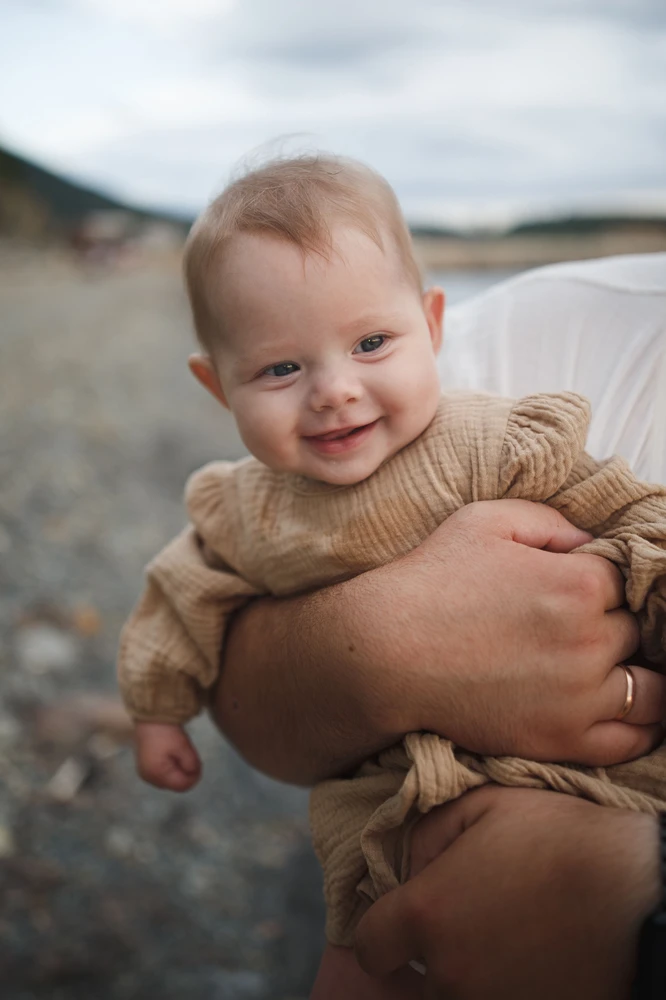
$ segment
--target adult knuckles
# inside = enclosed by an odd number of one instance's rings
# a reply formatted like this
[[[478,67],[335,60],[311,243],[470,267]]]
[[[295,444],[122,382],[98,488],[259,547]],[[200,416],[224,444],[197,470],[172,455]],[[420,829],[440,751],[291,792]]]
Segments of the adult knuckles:
[[[445,536],[450,537],[457,544],[466,542],[478,549],[494,539],[510,538],[513,534],[512,521],[507,512],[499,509],[495,501],[475,501],[456,510],[438,529]]]
[[[585,565],[580,569],[572,562],[575,571],[571,575],[569,583],[569,589],[574,599],[583,603],[588,607],[601,607],[606,587],[601,566],[595,569]]]
[[[532,612],[542,627],[549,630],[548,643],[557,642],[560,646],[570,649],[594,647],[601,639],[604,619],[603,594],[603,584],[592,570],[584,573],[555,581],[546,581],[542,592],[534,591],[532,599]]]

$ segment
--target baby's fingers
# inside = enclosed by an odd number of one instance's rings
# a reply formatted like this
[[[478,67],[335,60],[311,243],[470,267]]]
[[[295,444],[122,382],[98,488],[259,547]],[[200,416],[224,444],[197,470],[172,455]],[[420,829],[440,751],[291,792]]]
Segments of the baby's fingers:
[[[200,771],[193,773],[187,773],[181,769],[175,768],[166,774],[162,783],[159,787],[176,792],[183,792],[187,791],[195,785],[199,779]]]
[[[148,762],[139,762],[138,770],[142,779],[159,788],[174,791],[187,791],[198,781],[200,774],[200,766],[186,770],[172,755],[162,759],[152,760]]]
[[[137,762],[139,775],[144,780],[157,787],[174,791],[186,791],[198,781],[201,773],[201,764],[198,754],[187,739],[175,746],[168,748],[140,748]]]
[[[172,756],[180,769],[187,775],[199,776],[201,772],[201,763],[199,755],[192,743],[186,737],[184,742]]]

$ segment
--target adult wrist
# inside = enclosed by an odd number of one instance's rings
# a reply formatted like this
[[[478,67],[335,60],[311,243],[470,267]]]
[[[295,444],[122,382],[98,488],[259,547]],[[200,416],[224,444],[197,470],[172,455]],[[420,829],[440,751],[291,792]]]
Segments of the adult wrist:
[[[372,727],[383,734],[386,745],[410,732],[422,730],[441,731],[442,715],[446,705],[446,674],[441,665],[446,658],[439,622],[435,633],[423,609],[423,588],[431,583],[420,571],[420,562],[412,553],[341,585],[340,596],[342,601],[341,618],[348,626],[343,653],[355,674],[354,687],[365,708]],[[433,660],[437,663],[437,691],[433,690]]]
[[[335,601],[327,607],[328,620],[325,624],[337,637],[338,650],[335,658],[339,665],[341,684],[345,684],[359,711],[366,719],[368,728],[385,747],[420,727],[420,680],[413,671],[414,662],[419,659],[418,642],[404,592],[401,559],[390,564],[365,573],[334,588],[337,592]]]

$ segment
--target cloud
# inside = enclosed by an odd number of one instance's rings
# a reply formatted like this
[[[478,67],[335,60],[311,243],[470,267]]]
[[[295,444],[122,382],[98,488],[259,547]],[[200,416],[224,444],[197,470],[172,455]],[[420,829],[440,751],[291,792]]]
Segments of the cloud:
[[[66,5],[72,10],[103,20],[138,25],[158,34],[173,35],[185,29],[202,24],[217,23],[233,9],[240,0],[65,0]]]
[[[162,0],[63,0],[46,5],[4,0],[6,29],[1,37],[0,132],[19,146],[65,170],[139,200],[195,210],[219,187],[235,162],[247,151],[282,133],[313,133],[319,144],[366,160],[388,176],[411,213],[483,213],[493,206],[576,201],[601,197],[618,204],[666,190],[666,11],[661,0],[453,0],[341,0],[324,6],[308,0]]]

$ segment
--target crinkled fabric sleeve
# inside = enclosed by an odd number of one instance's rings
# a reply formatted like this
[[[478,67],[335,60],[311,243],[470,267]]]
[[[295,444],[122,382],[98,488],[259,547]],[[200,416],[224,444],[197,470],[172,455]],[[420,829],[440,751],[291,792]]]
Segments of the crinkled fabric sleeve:
[[[146,569],[146,586],[121,634],[118,667],[120,690],[129,713],[135,720],[181,724],[195,716],[206,704],[210,690],[218,676],[220,655],[229,618],[234,612],[262,591],[243,578],[226,563],[222,554],[208,544],[200,529],[211,521],[211,484],[209,475],[206,496],[194,494],[195,500],[203,502],[204,516],[197,518],[197,526],[190,525],[158,554]],[[190,484],[188,500],[191,515],[201,511],[192,509],[193,490]],[[214,538],[218,544],[222,533],[218,519]]]
[[[654,662],[664,664],[666,660],[666,487],[642,482],[635,477],[625,461],[618,456],[599,463],[584,451],[590,408],[583,398],[571,392],[554,395],[534,395],[517,402],[510,413],[500,460],[497,495],[544,502],[558,510],[572,523],[594,535],[596,539],[576,551],[602,555],[616,564],[625,576],[627,604],[638,616],[644,653]]]

